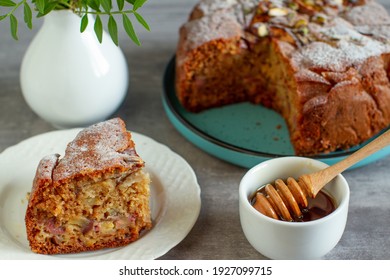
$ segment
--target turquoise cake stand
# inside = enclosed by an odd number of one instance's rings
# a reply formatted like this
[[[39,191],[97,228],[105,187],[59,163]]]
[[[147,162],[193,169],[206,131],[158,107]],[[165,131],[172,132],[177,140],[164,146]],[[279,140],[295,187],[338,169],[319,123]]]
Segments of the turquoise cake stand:
[[[262,106],[249,103],[242,103],[211,109],[198,113],[190,113],[183,108],[176,97],[174,82],[175,78],[175,57],[167,65],[163,80],[164,92],[162,97],[164,108],[169,119],[173,125],[185,138],[204,151],[218,158],[239,166],[250,168],[259,163],[272,158],[287,156],[294,156],[294,151],[290,141],[287,126],[283,118],[276,112]],[[341,160],[361,147],[364,144],[348,149],[310,157],[331,165]],[[352,168],[363,166],[371,163],[390,154],[390,146],[356,164]]]

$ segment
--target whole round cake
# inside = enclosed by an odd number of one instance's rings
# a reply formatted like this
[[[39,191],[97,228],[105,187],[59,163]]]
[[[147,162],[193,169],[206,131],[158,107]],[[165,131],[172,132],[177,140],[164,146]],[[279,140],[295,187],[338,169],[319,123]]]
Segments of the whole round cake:
[[[273,108],[284,117],[289,129],[291,141],[297,155],[314,155],[352,147],[374,136],[390,125],[390,17],[385,8],[372,0],[202,0],[193,8],[188,21],[181,28],[176,57],[176,93],[183,107],[192,112],[197,112],[210,108],[247,101]]]

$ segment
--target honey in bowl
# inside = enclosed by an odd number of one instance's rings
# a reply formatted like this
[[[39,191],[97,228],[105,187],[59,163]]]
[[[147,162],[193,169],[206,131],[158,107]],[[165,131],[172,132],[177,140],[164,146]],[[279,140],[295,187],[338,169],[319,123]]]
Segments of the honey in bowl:
[[[301,209],[302,215],[299,217],[294,217],[293,222],[304,222],[313,221],[324,217],[328,215],[333,212],[336,208],[336,206],[334,198],[324,190],[318,192],[315,198],[307,198],[308,202],[308,207]],[[256,193],[260,192],[266,196],[264,185],[256,191],[250,198],[250,201],[253,207],[256,202]],[[280,221],[284,219],[279,216]]]

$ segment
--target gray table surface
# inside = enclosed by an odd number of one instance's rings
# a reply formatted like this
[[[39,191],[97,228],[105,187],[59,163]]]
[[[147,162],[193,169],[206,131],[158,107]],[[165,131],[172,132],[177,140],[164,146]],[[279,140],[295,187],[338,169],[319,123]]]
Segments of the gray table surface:
[[[130,69],[130,84],[128,97],[120,108],[114,115],[119,116],[125,120],[129,129],[148,136],[168,146],[175,152],[185,158],[195,171],[201,190],[202,208],[197,222],[184,240],[164,255],[160,259],[264,259],[264,257],[252,248],[245,238],[240,226],[238,207],[238,184],[246,169],[230,164],[213,157],[199,149],[187,140],[175,129],[166,116],[161,101],[162,89],[162,79],[165,67],[175,52],[178,36],[178,28],[186,19],[196,0],[170,0],[158,1],[150,0],[141,10],[153,30],[149,32],[138,29],[142,47],[134,46],[122,32],[118,35]],[[390,259],[390,156],[368,166],[345,172],[345,176],[350,185],[351,194],[348,220],[344,235],[338,245],[323,259]],[[22,58],[31,40],[41,25],[41,20],[34,19],[34,28],[31,32],[23,26],[23,17],[19,15],[21,21],[18,41],[14,41],[9,34],[9,24],[0,22],[0,152],[7,148],[29,137],[54,130],[52,126],[38,117],[27,105],[22,97],[19,80],[19,71]],[[390,0],[381,1],[390,11]]]

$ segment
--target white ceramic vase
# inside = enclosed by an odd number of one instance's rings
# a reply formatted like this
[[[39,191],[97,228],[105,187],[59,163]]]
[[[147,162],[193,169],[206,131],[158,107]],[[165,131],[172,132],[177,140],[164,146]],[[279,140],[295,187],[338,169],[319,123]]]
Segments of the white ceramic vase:
[[[127,93],[128,85],[128,67],[123,53],[112,41],[108,33],[103,33],[103,42],[99,43],[94,32],[94,17],[89,17],[88,28],[80,34],[80,27],[81,17],[71,12],[66,10],[52,12],[44,17],[43,25],[29,46],[22,61],[20,77],[22,93],[26,101],[33,111],[43,119],[58,128],[82,127],[106,119],[116,111],[123,101]]]

